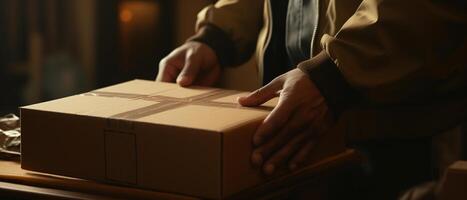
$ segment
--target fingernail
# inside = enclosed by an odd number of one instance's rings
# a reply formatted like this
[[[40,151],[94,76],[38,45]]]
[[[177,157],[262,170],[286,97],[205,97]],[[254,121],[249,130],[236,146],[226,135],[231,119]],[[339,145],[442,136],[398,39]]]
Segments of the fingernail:
[[[249,96],[241,96],[237,98],[237,100],[241,105],[246,106],[250,106],[251,104],[251,100],[247,97]]]
[[[254,154],[253,152],[252,158],[253,164],[257,165],[261,165],[263,161],[262,156],[260,153],[256,152]]]
[[[240,102],[243,101],[244,97],[238,96],[236,100],[237,100],[238,103],[242,103]]]
[[[186,75],[182,75],[178,77],[177,82],[183,85],[186,84],[187,84],[189,77],[185,76]]]
[[[185,78],[181,77],[178,77],[176,81],[178,84],[182,84],[183,83],[183,79]]]
[[[275,167],[275,166],[271,164],[267,164],[264,168],[264,170],[265,174],[270,175],[274,173]]]
[[[186,77],[185,75],[179,75],[177,78],[178,81],[180,81]]]

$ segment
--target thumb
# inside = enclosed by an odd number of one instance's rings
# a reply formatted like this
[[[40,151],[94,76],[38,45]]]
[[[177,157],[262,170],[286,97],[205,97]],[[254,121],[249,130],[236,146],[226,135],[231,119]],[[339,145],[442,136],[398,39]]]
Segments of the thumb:
[[[240,97],[238,99],[239,104],[243,106],[256,106],[260,105],[277,96],[278,96],[278,92],[282,87],[282,82],[278,80],[274,80],[269,83],[261,88],[253,92],[246,96]]]
[[[185,60],[185,64],[182,70],[177,78],[177,83],[182,86],[187,86],[191,85],[194,81],[200,70],[200,62],[199,58],[198,58],[192,54],[188,54],[190,55],[187,55]]]

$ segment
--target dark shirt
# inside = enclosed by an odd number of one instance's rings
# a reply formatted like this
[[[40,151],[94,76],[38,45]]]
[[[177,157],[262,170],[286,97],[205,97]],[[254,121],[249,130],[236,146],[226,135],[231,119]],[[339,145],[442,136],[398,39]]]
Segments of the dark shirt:
[[[286,22],[285,39],[288,58],[290,63],[294,66],[298,65],[301,62],[310,58],[312,37],[314,35],[315,29],[317,24],[318,14],[314,12],[317,5],[318,7],[317,0],[289,0],[288,5]]]
[[[271,4],[272,28],[272,34],[265,50],[264,59],[264,67],[263,84],[266,84],[276,77],[296,67],[298,63],[299,63],[310,58],[311,52],[311,43],[316,25],[318,14],[314,12],[318,0],[269,0]]]

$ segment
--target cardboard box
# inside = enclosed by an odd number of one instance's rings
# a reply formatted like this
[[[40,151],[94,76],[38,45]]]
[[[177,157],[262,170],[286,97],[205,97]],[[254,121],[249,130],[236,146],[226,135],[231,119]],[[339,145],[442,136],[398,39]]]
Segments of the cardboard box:
[[[463,200],[467,199],[467,161],[456,161],[455,163],[451,164],[445,173],[441,181],[439,199],[446,200]]]
[[[85,93],[21,108],[22,148],[22,157],[21,164],[24,169],[126,185],[135,187],[182,194],[206,198],[223,198],[269,180],[250,165],[250,155],[252,150],[251,139],[257,127],[275,105],[275,99],[255,108],[240,107],[235,100],[243,92],[199,87],[183,88],[173,84],[139,80],[135,80]],[[344,150],[343,139],[340,143],[333,134],[326,134],[333,140],[332,144],[321,141],[321,148],[309,161],[316,160]],[[288,172],[282,170],[276,177]]]

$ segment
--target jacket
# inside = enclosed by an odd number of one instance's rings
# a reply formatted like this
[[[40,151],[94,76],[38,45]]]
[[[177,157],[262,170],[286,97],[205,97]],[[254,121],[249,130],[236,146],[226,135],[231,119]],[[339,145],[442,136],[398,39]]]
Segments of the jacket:
[[[307,60],[297,66],[308,74],[331,106],[349,102],[353,102],[339,114],[337,126],[342,126],[349,142],[390,139],[409,139],[430,136],[456,126],[467,118],[467,4],[462,0],[319,0],[310,12],[318,12],[317,25],[312,33],[311,52],[312,57],[324,49],[333,62],[331,65],[311,66]],[[245,60],[255,51],[259,78],[263,80],[264,62],[264,53],[273,32],[270,0],[222,0],[205,8],[198,14],[196,39],[206,42],[217,50],[216,46],[231,46],[218,52],[222,65],[235,64]],[[221,42],[211,43],[209,37]]]

